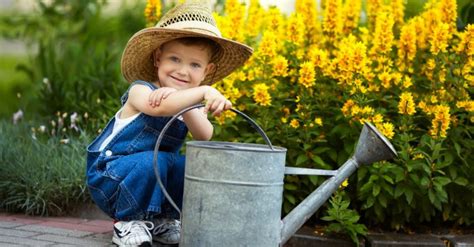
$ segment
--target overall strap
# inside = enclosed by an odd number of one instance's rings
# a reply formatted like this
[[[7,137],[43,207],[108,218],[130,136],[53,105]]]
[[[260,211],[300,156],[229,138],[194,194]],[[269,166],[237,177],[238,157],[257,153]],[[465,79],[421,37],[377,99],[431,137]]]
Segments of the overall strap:
[[[129,93],[130,90],[133,86],[138,84],[148,86],[150,89],[155,90],[159,88],[153,84],[152,83],[140,80],[138,80],[131,83],[131,84],[127,90],[121,97],[121,101],[122,107],[125,104],[128,99]]]

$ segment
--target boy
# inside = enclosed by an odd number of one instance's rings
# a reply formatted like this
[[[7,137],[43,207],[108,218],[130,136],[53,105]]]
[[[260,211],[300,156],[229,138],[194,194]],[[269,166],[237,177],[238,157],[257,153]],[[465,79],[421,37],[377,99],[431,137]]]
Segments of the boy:
[[[177,219],[177,212],[171,208],[159,186],[153,172],[153,152],[156,140],[161,130],[174,114],[187,107],[205,101],[205,108],[192,110],[183,114],[181,121],[175,121],[170,127],[161,143],[158,161],[161,180],[172,198],[180,207],[182,199],[184,174],[184,157],[178,153],[189,129],[194,139],[209,140],[212,136],[213,128],[207,117],[207,112],[217,115],[231,107],[231,103],[220,93],[209,85],[225,77],[245,62],[252,53],[252,49],[242,44],[222,38],[209,9],[199,4],[186,3],[177,6],[164,15],[156,27],[144,29],[138,32],[129,40],[123,54],[121,65],[122,73],[127,80],[133,83],[122,97],[122,107],[109,122],[103,132],[88,146],[87,169],[87,182],[92,198],[99,207],[115,220],[113,242],[120,246],[150,246],[153,239],[165,244],[174,244],[179,242],[180,234],[180,223]]]

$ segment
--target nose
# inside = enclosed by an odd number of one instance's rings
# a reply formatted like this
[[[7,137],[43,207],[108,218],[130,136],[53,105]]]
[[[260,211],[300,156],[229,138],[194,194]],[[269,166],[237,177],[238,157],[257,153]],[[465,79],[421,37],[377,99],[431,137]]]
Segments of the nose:
[[[178,74],[181,75],[185,75],[187,74],[187,70],[186,65],[181,65],[177,70]]]

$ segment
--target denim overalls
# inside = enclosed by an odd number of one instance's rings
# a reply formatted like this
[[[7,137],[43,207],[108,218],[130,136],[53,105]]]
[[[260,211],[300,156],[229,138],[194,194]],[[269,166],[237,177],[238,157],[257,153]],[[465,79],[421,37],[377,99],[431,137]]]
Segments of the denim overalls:
[[[154,150],[157,139],[163,127],[172,118],[168,117],[154,117],[141,113],[136,118],[119,132],[101,152],[99,149],[100,145],[112,131],[115,117],[111,119],[103,131],[87,148],[87,184],[92,198],[99,208],[114,219],[126,221],[133,220],[145,220],[161,213],[167,218],[176,217],[177,213],[167,202],[156,180],[153,164]],[[184,156],[179,154],[179,150],[183,143],[188,130],[183,121],[175,121],[167,131],[160,145],[160,151],[158,155],[158,161],[161,179],[172,199],[181,208],[184,178]],[[152,84],[142,81],[136,81],[130,87],[135,84],[140,84],[148,86],[153,90],[158,88]],[[123,106],[128,98],[129,88],[121,98]]]

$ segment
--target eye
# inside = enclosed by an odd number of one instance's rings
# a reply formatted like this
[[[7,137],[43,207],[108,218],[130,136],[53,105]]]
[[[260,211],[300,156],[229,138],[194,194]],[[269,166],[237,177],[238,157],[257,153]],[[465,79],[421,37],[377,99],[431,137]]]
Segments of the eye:
[[[170,55],[169,60],[174,62],[178,62],[181,60],[177,57],[175,56],[171,56]]]
[[[196,68],[201,68],[202,67],[201,64],[197,63],[191,63],[191,67]]]

